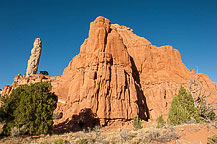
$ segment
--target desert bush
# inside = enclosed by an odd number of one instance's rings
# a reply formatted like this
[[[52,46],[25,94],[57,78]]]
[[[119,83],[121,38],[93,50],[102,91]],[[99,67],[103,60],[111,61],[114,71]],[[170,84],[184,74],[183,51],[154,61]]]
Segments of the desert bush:
[[[194,100],[191,94],[186,92],[186,90],[185,88],[181,86],[181,87],[178,94],[174,96],[174,97],[171,104],[169,111],[168,118],[168,123],[173,125],[177,125],[185,123],[191,119],[192,118],[194,118],[198,123],[200,120],[200,110],[199,108],[194,106]]]
[[[120,136],[124,141],[125,143],[127,141],[130,136],[130,133],[128,129],[124,129],[120,131]]]
[[[212,111],[208,113],[207,117],[212,121],[216,119],[217,117],[217,116],[214,111]]]
[[[209,137],[208,138],[208,143],[211,144],[216,144],[217,142],[217,134],[214,135]]]
[[[133,127],[137,130],[142,128],[141,121],[141,120],[137,114],[134,118],[133,123]]]
[[[54,113],[52,118],[54,119],[52,120],[58,120],[62,118],[63,114],[62,112],[60,113],[56,112],[58,113]]]
[[[88,140],[84,138],[81,138],[75,143],[80,144],[88,144]]]
[[[186,81],[188,88],[189,92],[191,93],[194,100],[194,105],[198,107],[200,110],[200,115],[201,121],[205,122],[209,122],[214,121],[217,117],[216,113],[215,112],[216,109],[214,105],[216,105],[217,103],[215,100],[212,102],[211,103],[207,101],[207,98],[213,95],[213,93],[215,90],[215,85],[211,85],[208,90],[207,88],[206,90],[206,86],[204,86],[204,83],[197,71],[197,74],[192,77],[190,74],[189,78],[186,79]]]
[[[70,142],[66,140],[60,138],[55,140],[54,139],[53,144],[70,144]]]
[[[19,128],[15,127],[11,128],[11,136],[17,136],[25,134],[25,130],[26,128],[24,124],[21,128]]]
[[[202,119],[203,120],[207,122],[216,120],[217,116],[214,111],[214,107],[212,105],[208,104],[204,98],[198,98],[196,102],[197,102],[197,104],[200,109],[201,113],[200,115]]]
[[[179,136],[176,131],[173,127],[169,127],[171,128],[165,128],[161,129],[153,128],[148,131],[147,132],[147,133],[144,140],[146,141],[144,142],[151,142],[155,141],[164,143],[168,142],[172,140],[175,140],[179,138]]]
[[[213,126],[217,128],[217,119],[214,123],[213,121]]]
[[[50,144],[47,142],[40,142],[40,144]]]
[[[57,96],[50,92],[51,88],[51,84],[47,82],[41,82],[37,83],[28,85],[23,85],[13,90],[12,92],[5,101],[2,107],[1,108],[3,112],[3,114],[1,115],[5,122],[5,124],[3,128],[3,134],[6,135],[12,135],[12,131],[16,135],[20,133],[20,132],[31,135],[43,134],[47,134],[51,132],[53,124],[52,115],[53,117],[53,112],[56,107],[57,100]],[[25,127],[25,129],[21,128]]]
[[[162,115],[161,115],[157,118],[156,122],[157,120],[157,128],[162,128],[166,123],[164,120]]]

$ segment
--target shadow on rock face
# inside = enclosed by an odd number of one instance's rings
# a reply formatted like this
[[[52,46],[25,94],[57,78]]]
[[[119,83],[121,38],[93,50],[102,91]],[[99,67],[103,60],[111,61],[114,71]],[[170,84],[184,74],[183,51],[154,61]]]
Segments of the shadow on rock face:
[[[132,57],[130,57],[131,62],[133,71],[132,71],[133,73],[132,74],[135,81],[135,85],[137,93],[137,100],[138,98],[137,102],[139,110],[139,114],[138,114],[141,119],[147,121],[149,120],[147,119],[150,119],[149,109],[147,105],[146,98],[143,91],[141,87],[140,78],[138,70]]]
[[[100,125],[100,121],[96,114],[94,114],[90,108],[85,108],[80,111],[78,115],[73,115],[71,119],[72,120],[68,120],[68,119],[62,123],[58,124],[59,125],[54,126],[54,133],[58,133],[73,132],[90,129],[95,128],[93,127],[98,126]]]

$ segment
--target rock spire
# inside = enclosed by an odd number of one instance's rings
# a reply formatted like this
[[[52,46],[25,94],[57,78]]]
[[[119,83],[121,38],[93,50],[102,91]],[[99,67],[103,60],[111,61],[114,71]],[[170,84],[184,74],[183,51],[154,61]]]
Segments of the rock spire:
[[[26,72],[26,76],[32,75],[37,73],[38,69],[39,62],[41,54],[42,46],[42,42],[40,38],[36,38],[34,42],[33,47],[31,51],[31,55],[28,61],[28,64]]]

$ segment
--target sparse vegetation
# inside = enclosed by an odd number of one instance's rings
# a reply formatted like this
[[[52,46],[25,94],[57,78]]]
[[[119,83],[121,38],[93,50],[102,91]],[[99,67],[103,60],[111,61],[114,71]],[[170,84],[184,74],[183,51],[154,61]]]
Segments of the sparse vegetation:
[[[204,98],[198,98],[197,100],[197,104],[200,109],[201,113],[201,117],[203,121],[208,122],[213,121],[217,119],[217,116],[214,111],[214,107],[208,104]]]
[[[198,131],[203,132],[204,132],[205,137],[206,136],[210,135],[207,133],[216,131],[215,128],[210,125],[210,129],[206,129],[206,124],[196,124],[192,127],[188,127],[192,125],[175,126],[177,127],[170,126],[166,126],[162,128],[156,128],[155,124],[151,123],[149,124],[153,124],[138,130],[128,129],[127,128],[112,130],[111,129],[103,130],[103,129],[95,131],[96,130],[86,131],[70,132],[62,134],[55,134],[44,136],[40,136],[42,137],[37,136],[37,138],[33,137],[5,137],[0,140],[0,143],[10,143],[8,144],[17,143],[26,143],[49,144],[53,144],[59,142],[59,143],[68,144],[68,143],[75,144],[85,143],[92,144],[94,143],[99,144],[110,144],[108,143],[117,144],[130,144],[159,143],[168,143],[166,142],[175,143],[191,143],[191,141],[186,141],[188,140],[182,138],[184,132],[185,133],[191,133],[195,141],[195,139],[199,139],[200,140],[200,136],[198,135]],[[201,140],[205,141],[206,140],[204,136]],[[181,129],[183,131],[180,133]],[[199,138],[194,138],[198,136]]]
[[[142,128],[141,121],[141,120],[137,114],[134,118],[133,123],[133,127],[137,130]]]
[[[214,135],[210,137],[208,137],[208,143],[211,144],[216,144],[217,142],[217,134]]]
[[[165,143],[165,142],[169,142],[169,141],[178,139],[179,137],[179,136],[176,131],[173,127],[169,127],[171,128],[165,128],[161,129],[153,128],[147,131],[146,140],[145,142],[153,142],[153,141]]]
[[[187,92],[185,88],[181,86],[180,90],[179,91],[178,95],[175,95],[172,101],[169,112],[168,117],[168,123],[174,125],[179,125],[185,123],[191,119],[192,118],[194,118],[198,123],[200,120],[200,110],[199,108],[194,106],[194,100],[191,94]]]
[[[204,84],[204,83],[199,74],[197,73],[194,77],[190,76],[189,75],[189,80],[186,80],[187,86],[188,84],[188,89],[192,96],[194,100],[194,105],[200,109],[200,116],[201,120],[205,122],[209,122],[214,121],[217,117],[216,113],[214,111],[217,109],[215,105],[217,105],[217,102],[215,98],[210,104],[206,99],[212,95],[215,89],[215,85],[211,85],[211,86],[208,90]]]
[[[88,143],[87,139],[81,138],[75,143],[80,144],[88,144]]]
[[[157,118],[156,122],[157,120],[157,128],[163,128],[161,127],[165,126],[166,122],[164,120],[162,115],[161,115]]]
[[[125,143],[127,141],[130,136],[130,132],[129,131],[131,130],[125,129],[124,129],[120,131],[120,136],[124,141]]]
[[[4,103],[0,110],[0,115],[3,120],[6,124],[4,127],[11,136],[16,136],[24,134],[34,135],[35,134],[43,134],[36,131],[34,133],[30,131],[29,127],[34,126],[39,126],[40,129],[40,124],[46,124],[44,122],[45,118],[58,119],[62,117],[62,113],[58,113],[55,115],[53,115],[53,111],[56,106],[56,96],[51,93],[48,94],[50,85],[49,83],[39,83],[37,84],[33,84],[29,86],[26,85],[13,91],[11,95],[2,99]],[[79,132],[69,133],[65,133],[61,135],[57,135],[47,136],[43,138],[36,139],[29,137],[25,138],[17,137],[12,137],[7,143],[21,143],[26,142],[46,144],[64,144],[75,143],[79,144],[104,143],[146,143],[159,142],[164,143],[168,142],[172,140],[177,140],[179,136],[174,127],[166,125],[162,115],[160,115],[156,121],[157,123],[157,129],[155,124],[154,126],[147,128],[142,128],[142,124],[141,120],[138,115],[133,118],[133,124],[134,130],[130,129],[122,129],[119,131],[101,132],[99,128],[93,129],[89,128]],[[187,93],[185,89],[181,87],[178,95],[175,96],[172,102],[169,115],[168,122],[173,125],[185,123],[192,119],[196,122],[198,122],[198,116],[202,116],[201,115],[199,108],[195,107],[191,95]],[[42,117],[37,123],[33,121],[28,122],[31,124],[26,123],[29,119],[25,117],[33,117],[37,119],[37,117]],[[216,135],[208,138],[208,140],[211,144],[216,142]],[[1,116],[5,116],[10,115],[10,121]],[[43,110],[45,109],[50,112],[47,117],[45,112]],[[19,115],[18,115],[20,112],[24,118],[23,121]],[[210,119],[215,117],[211,112],[210,115]],[[24,108],[26,109],[20,107],[24,105],[30,109]],[[41,111],[39,111],[37,105],[41,105],[40,106]],[[39,114],[38,112],[43,112],[43,114]],[[86,121],[81,121],[85,124],[86,124]],[[30,113],[33,111],[38,113]],[[173,123],[175,120],[177,123]],[[49,123],[46,125],[50,126]],[[47,130],[50,132],[51,129]],[[51,107],[48,109],[49,105]],[[83,118],[86,120],[86,117]],[[10,111],[11,113],[7,113]]]
[[[53,144],[70,144],[70,142],[61,138],[55,140],[54,139]]]
[[[4,99],[2,107],[0,108],[1,114],[0,116],[3,122],[5,123],[3,129],[3,134],[7,136],[10,135],[15,136],[25,134],[32,135],[43,134],[47,134],[51,132],[53,124],[52,115],[53,117],[53,112],[56,107],[57,100],[57,96],[50,92],[51,88],[51,84],[47,82],[41,82],[33,84],[29,85],[23,85],[19,87],[12,91],[12,93]]]

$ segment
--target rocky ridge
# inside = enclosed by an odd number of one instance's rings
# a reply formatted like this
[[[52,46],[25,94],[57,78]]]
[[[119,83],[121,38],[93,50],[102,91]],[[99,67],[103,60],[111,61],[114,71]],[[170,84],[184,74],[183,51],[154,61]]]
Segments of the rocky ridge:
[[[50,82],[55,81],[56,78],[54,77],[46,76],[48,75],[36,74],[27,76],[19,74],[14,78],[13,84],[12,82],[12,85],[7,85],[3,88],[2,93],[2,95],[9,95],[12,91],[14,89],[21,85],[27,84],[28,85],[32,83],[34,83],[46,81]]]

